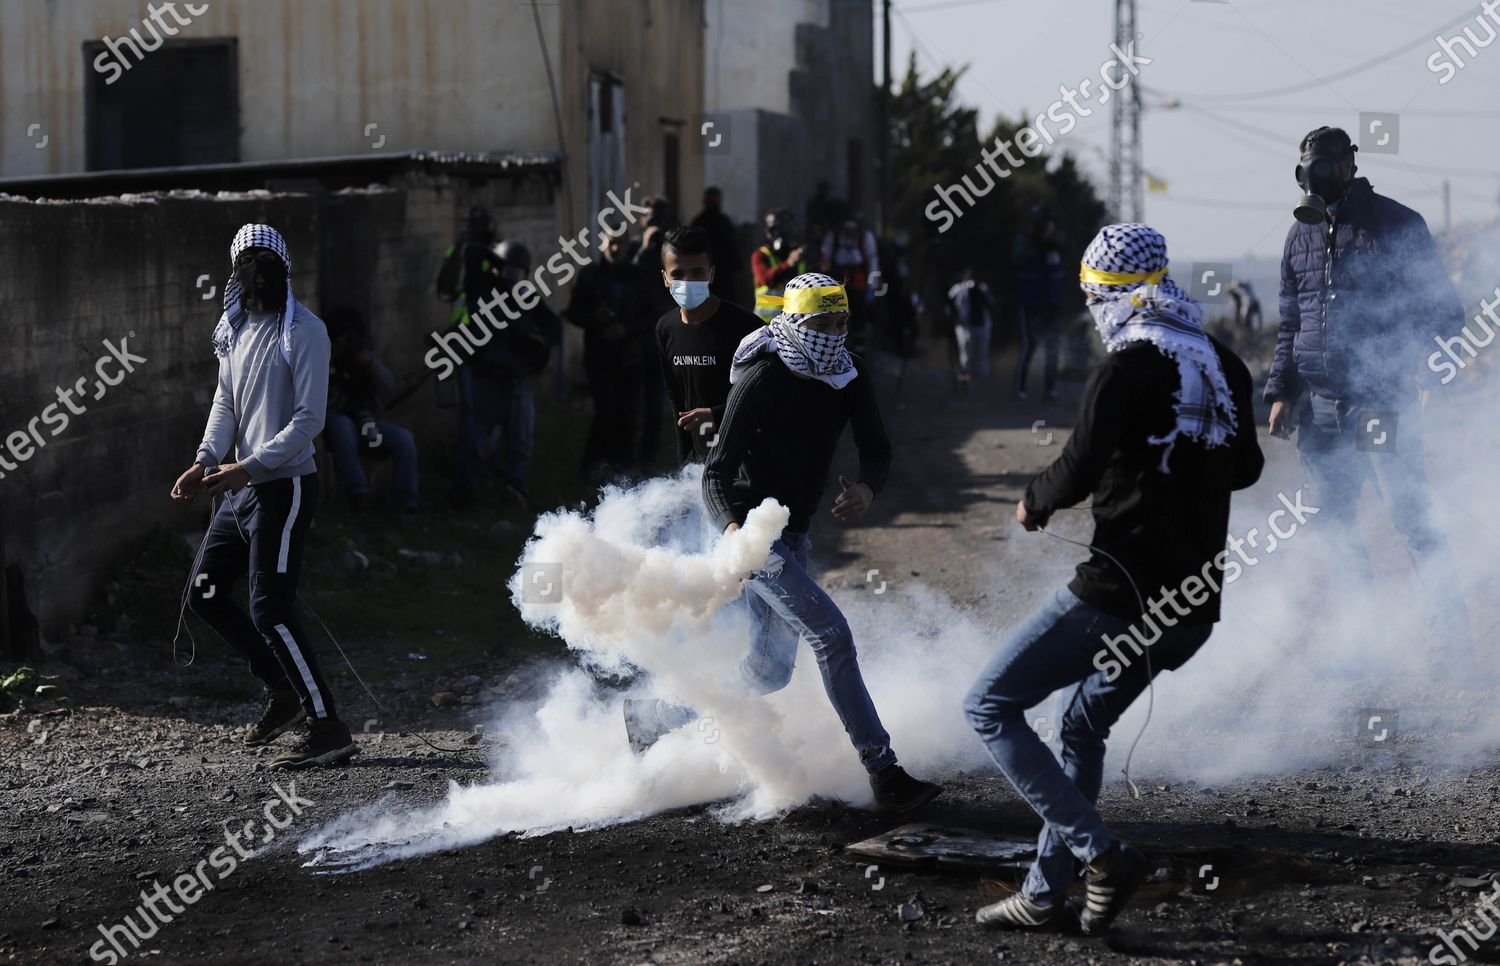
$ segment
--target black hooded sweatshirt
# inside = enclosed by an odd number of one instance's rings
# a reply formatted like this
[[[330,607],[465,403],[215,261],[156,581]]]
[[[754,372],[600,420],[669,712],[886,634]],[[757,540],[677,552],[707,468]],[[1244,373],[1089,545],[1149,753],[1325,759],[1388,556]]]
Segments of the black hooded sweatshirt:
[[[841,389],[793,373],[775,354],[769,354],[751,365],[731,388],[717,442],[711,447],[703,476],[703,492],[708,509],[721,531],[731,522],[743,524],[748,512],[770,496],[790,509],[789,531],[806,532],[826,488],[835,450],[845,427],[850,425],[859,455],[859,469],[855,482],[867,483],[877,495],[886,483],[893,451],[884,427],[872,385],[860,358],[851,356],[859,375]]]
[[[1177,438],[1166,475],[1159,470],[1163,446],[1146,440],[1168,434],[1176,422],[1173,394],[1181,385],[1177,363],[1149,344],[1139,343],[1109,355],[1091,374],[1073,433],[1057,459],[1027,487],[1024,500],[1028,512],[1046,519],[1059,509],[1074,506],[1092,494],[1093,552],[1079,567],[1068,588],[1088,605],[1133,623],[1141,614],[1141,604],[1119,565],[1129,571],[1148,607],[1164,588],[1176,591],[1189,576],[1210,577],[1207,601],[1190,607],[1184,625],[1208,624],[1219,620],[1224,559],[1213,563],[1226,546],[1231,492],[1253,485],[1265,464],[1257,439],[1249,370],[1231,350],[1210,337],[1222,364],[1235,409],[1236,430],[1228,445],[1210,448],[1185,436]]]

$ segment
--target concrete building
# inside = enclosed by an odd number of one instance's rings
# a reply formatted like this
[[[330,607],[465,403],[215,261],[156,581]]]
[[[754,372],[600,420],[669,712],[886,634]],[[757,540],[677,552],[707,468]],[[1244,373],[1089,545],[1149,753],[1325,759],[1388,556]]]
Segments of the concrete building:
[[[772,206],[802,210],[818,179],[867,212],[874,202],[873,24],[871,0],[558,0],[552,4],[490,0],[0,0],[0,319],[0,352],[9,362],[0,390],[0,439],[13,439],[112,344],[125,340],[145,361],[61,432],[0,471],[0,568],[50,639],[85,617],[118,556],[155,526],[182,527],[184,519],[162,496],[200,433],[214,366],[208,346],[228,241],[244,220],[269,220],[282,227],[293,247],[295,291],[316,310],[336,301],[363,310],[377,349],[411,393],[400,415],[440,452],[452,411],[432,409],[423,360],[427,334],[448,320],[432,289],[441,256],[471,204],[490,206],[504,235],[526,242],[539,266],[587,227],[594,237],[610,193],[669,196],[684,221],[692,216],[708,179],[724,185],[729,212],[748,223]],[[711,149],[703,124],[717,118],[731,138]],[[577,358],[576,328],[571,342],[556,358]],[[570,293],[561,287],[549,299],[561,309]]]
[[[0,0],[0,180],[113,169],[278,161],[391,152],[556,153],[567,158],[559,231],[597,211],[604,193],[640,182],[640,191],[695,199],[701,188],[701,160],[684,147],[683,130],[703,108],[704,0],[565,0],[550,4],[469,0],[253,0],[217,0],[207,3],[130,0]]]
[[[0,571],[25,581],[24,601],[50,640],[86,615],[112,565],[153,526],[182,527],[187,516],[162,498],[201,429],[215,362],[208,348],[229,241],[239,223],[265,219],[282,227],[292,245],[296,294],[316,310],[338,301],[363,309],[378,351],[405,386],[423,387],[425,334],[448,321],[432,287],[442,253],[472,203],[491,206],[505,235],[526,241],[538,266],[586,227],[595,239],[607,194],[670,194],[682,205],[702,193],[702,158],[684,138],[692,118],[703,113],[704,0],[569,0],[535,4],[494,0],[217,0],[204,4],[134,0],[0,0],[0,254],[0,317],[7,319],[0,350],[10,361],[0,388],[0,437],[20,431],[104,351],[123,338],[147,361],[23,463],[0,464]],[[412,396],[397,418],[419,427],[428,452],[439,452],[454,420],[424,392]],[[550,299],[560,309],[569,294],[560,288]]]
[[[778,0],[775,4],[710,2],[707,6],[704,89],[707,120],[719,122],[700,136],[706,182],[724,188],[726,210],[740,222],[759,223],[766,210],[789,207],[800,221],[818,180],[828,180],[833,196],[843,198],[874,221],[877,91],[874,78],[874,4],[869,0]],[[712,144],[718,129],[728,132],[728,141]]]

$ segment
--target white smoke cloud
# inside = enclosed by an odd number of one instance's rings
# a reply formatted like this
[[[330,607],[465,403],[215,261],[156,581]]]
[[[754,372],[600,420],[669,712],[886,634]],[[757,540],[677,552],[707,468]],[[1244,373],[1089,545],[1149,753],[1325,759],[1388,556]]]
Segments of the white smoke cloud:
[[[560,635],[580,665],[551,673],[540,702],[499,715],[507,743],[489,784],[453,785],[438,806],[414,810],[386,801],[343,817],[311,834],[299,847],[316,867],[356,868],[478,842],[508,832],[540,834],[569,826],[582,830],[691,804],[717,802],[716,814],[726,822],[764,818],[820,796],[869,803],[865,774],[825,695],[811,651],[803,645],[791,685],[773,696],[746,695],[729,674],[749,646],[748,610],[738,603],[741,580],[762,565],[787,512],[768,501],[736,535],[720,538],[703,513],[696,467],[678,476],[607,492],[591,516],[562,511],[541,518],[509,587],[527,622]],[[1372,709],[1400,714],[1391,760],[1472,764],[1500,744],[1500,719],[1493,715],[1500,609],[1488,590],[1500,576],[1500,508],[1487,496],[1500,472],[1500,448],[1462,415],[1458,400],[1445,400],[1425,416],[1436,519],[1451,544],[1482,665],[1470,666],[1460,640],[1435,632],[1406,549],[1378,492],[1366,487],[1360,521],[1377,575],[1372,588],[1328,564],[1318,518],[1227,588],[1222,619],[1207,645],[1183,670],[1158,677],[1152,718],[1132,764],[1138,781],[1167,777],[1223,782],[1347,762],[1360,739],[1359,716]],[[894,581],[885,594],[828,586],[850,622],[867,685],[903,765],[926,777],[994,765],[962,716],[961,699],[1018,619],[1065,581],[1085,551],[1015,529],[993,544],[991,599],[967,610],[917,581]],[[693,707],[700,716],[637,757],[628,749],[620,706],[624,694],[600,689],[590,671],[617,673],[630,666],[645,672],[629,692]],[[1262,439],[1270,462],[1261,484],[1235,495],[1231,534],[1243,535],[1305,481],[1292,442]],[[1147,714],[1144,697],[1113,729],[1108,775],[1115,777]],[[551,565],[559,601],[526,600],[526,568]],[[1050,529],[1086,542],[1092,529],[1087,513],[1058,514]],[[1055,731],[1059,700],[1054,695],[1027,717]],[[1001,503],[999,525],[1008,526],[1009,504]]]
[[[386,801],[347,815],[315,831],[298,846],[316,867],[356,868],[474,843],[508,832],[540,834],[565,827],[590,828],[693,803],[721,802],[717,813],[727,821],[768,817],[821,795],[867,805],[872,800],[865,773],[824,692],[816,661],[804,645],[790,686],[768,697],[745,692],[731,673],[750,645],[749,610],[739,603],[742,580],[761,567],[789,515],[771,500],[752,511],[742,529],[717,537],[702,508],[699,467],[628,489],[610,488],[592,515],[560,511],[541,518],[508,586],[526,622],[559,635],[584,667],[554,672],[537,706],[511,710],[498,729],[508,737],[493,783],[468,786],[452,783],[443,803],[411,812]],[[961,699],[994,644],[993,631],[920,584],[909,584],[847,609],[870,691],[903,760],[933,767],[976,766],[988,760],[962,717]],[[589,670],[617,673],[630,668],[644,672],[630,690],[694,708],[700,716],[637,757],[628,748],[621,709],[624,694],[601,691]]]

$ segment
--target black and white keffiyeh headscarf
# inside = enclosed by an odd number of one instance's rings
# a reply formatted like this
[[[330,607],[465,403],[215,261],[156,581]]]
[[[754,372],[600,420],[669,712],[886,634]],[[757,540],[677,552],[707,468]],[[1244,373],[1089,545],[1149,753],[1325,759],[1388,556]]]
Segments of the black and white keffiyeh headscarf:
[[[1203,311],[1168,275],[1167,243],[1160,233],[1144,224],[1112,224],[1101,229],[1085,251],[1080,272],[1080,286],[1088,298],[1089,307],[1107,351],[1116,352],[1135,342],[1147,342],[1178,364],[1182,385],[1174,394],[1177,423],[1166,436],[1148,438],[1149,443],[1166,445],[1159,470],[1167,474],[1170,454],[1179,434],[1202,441],[1207,447],[1226,445],[1235,432],[1235,408],[1219,357],[1203,329]]]
[[[730,372],[731,385],[763,354],[774,351],[786,366],[796,372],[842,390],[859,374],[846,347],[847,336],[822,333],[801,324],[820,313],[794,313],[782,311],[767,325],[747,335],[736,349]],[[831,277],[818,273],[805,273],[792,279],[786,286],[785,297],[790,299],[795,291],[805,289],[842,288],[841,284]]]
[[[235,235],[230,248],[230,273],[224,289],[223,312],[213,332],[212,340],[215,354],[226,358],[232,349],[236,336],[248,313],[243,303],[243,294],[235,275],[234,266],[239,255],[248,248],[257,247],[265,248],[277,254],[286,268],[286,298],[281,320],[283,352],[289,353],[295,303],[292,292],[290,256],[283,236],[270,225],[250,223],[242,226]]]

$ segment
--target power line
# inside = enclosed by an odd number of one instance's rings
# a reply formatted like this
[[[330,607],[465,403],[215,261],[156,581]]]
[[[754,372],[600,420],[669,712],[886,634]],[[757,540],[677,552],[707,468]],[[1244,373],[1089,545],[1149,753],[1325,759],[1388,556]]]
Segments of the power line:
[[[921,55],[925,57],[934,68],[940,70],[945,67],[952,68],[952,65],[941,60],[933,55],[930,50],[901,10],[893,6],[892,10],[901,20],[903,28],[914,46]]]
[[[1288,205],[1277,202],[1255,202],[1227,201],[1223,199],[1180,196],[1167,193],[1160,193],[1154,196],[1153,200],[1220,208],[1252,210],[1276,210],[1283,211],[1287,210]]]
[[[977,5],[985,3],[1003,2],[1003,0],[943,0],[943,2],[932,3],[916,7],[908,8],[904,13],[919,13],[943,9]],[[893,6],[893,11],[902,12]]]
[[[1221,112],[1277,114],[1307,114],[1330,115],[1346,112],[1348,108],[1344,106],[1268,105],[1246,104],[1215,104],[1214,109]],[[1415,109],[1407,108],[1399,112],[1404,116],[1456,117],[1465,119],[1500,118],[1500,110],[1430,109]],[[1144,92],[1165,102],[1162,106],[1170,108],[1173,104],[1182,103],[1181,99],[1150,87],[1145,87]]]
[[[1370,59],[1331,74],[1295,84],[1267,90],[1234,94],[1199,94],[1201,98],[1219,101],[1241,101],[1274,98],[1329,84],[1366,71],[1387,63],[1391,58],[1431,42],[1432,37],[1475,18],[1475,14],[1470,10],[1455,19],[1423,33],[1415,39]]]

